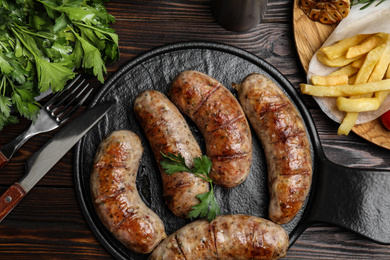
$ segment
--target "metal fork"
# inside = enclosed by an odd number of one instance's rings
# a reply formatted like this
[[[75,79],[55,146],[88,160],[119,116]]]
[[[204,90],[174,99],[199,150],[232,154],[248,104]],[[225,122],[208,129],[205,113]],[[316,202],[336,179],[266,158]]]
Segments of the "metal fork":
[[[16,151],[28,140],[35,135],[53,130],[57,128],[69,119],[74,112],[83,104],[93,90],[92,88],[84,95],[82,99],[75,104],[73,108],[69,107],[85,92],[89,84],[84,85],[85,78],[68,93],[65,92],[78,81],[80,77],[80,75],[66,86],[61,92],[57,92],[40,110],[37,120],[33,123],[30,126],[26,131],[4,146],[0,148],[0,168],[9,161]],[[78,89],[80,91],[74,96],[72,96]]]

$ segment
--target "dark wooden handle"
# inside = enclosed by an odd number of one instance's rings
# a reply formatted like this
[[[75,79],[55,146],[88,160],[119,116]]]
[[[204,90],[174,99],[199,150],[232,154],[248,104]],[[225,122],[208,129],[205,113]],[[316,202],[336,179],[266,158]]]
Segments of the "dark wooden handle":
[[[8,159],[6,158],[2,152],[0,152],[0,170],[7,162],[8,164]]]
[[[14,183],[11,187],[7,189],[5,193],[0,197],[0,223],[10,212],[21,200],[26,194],[25,190],[17,183]]]

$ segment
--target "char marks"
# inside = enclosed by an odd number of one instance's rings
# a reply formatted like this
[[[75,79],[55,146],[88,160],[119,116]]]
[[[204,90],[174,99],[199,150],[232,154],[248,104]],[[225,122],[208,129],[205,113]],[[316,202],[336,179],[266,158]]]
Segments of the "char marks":
[[[197,125],[205,140],[206,146],[206,154],[212,161],[212,167],[209,175],[217,185],[227,188],[231,188],[237,186],[245,180],[249,173],[252,160],[252,138],[249,125],[242,109],[237,100],[230,91],[215,79],[203,73],[196,71],[183,71],[176,77],[172,83],[169,91],[172,102]]]
[[[302,207],[310,189],[312,172],[312,163],[310,145],[303,120],[291,101],[273,81],[262,75],[258,74],[250,74],[236,87],[238,92],[239,99],[250,122],[261,142],[266,156],[270,198],[269,211],[269,216],[272,221],[279,224],[284,224],[290,222],[297,214]]]
[[[218,82],[218,83],[214,85],[212,90],[207,95],[203,97],[198,106],[195,110],[192,116],[196,118],[200,118],[203,116],[199,114],[205,110],[209,111],[213,111],[211,117],[215,119],[208,120],[209,125],[204,122],[197,123],[206,125],[205,133],[203,134],[213,136],[213,133],[218,133],[215,135],[221,136],[217,130],[228,131],[234,134],[229,128],[237,129],[238,127],[233,125],[242,121],[246,121],[245,115],[239,111],[235,111],[235,113],[231,113],[232,117],[227,116],[223,113],[224,112],[214,108],[216,107],[215,103],[220,104],[219,102],[213,102],[213,95],[221,95],[221,93],[225,92],[225,88]],[[242,158],[248,156],[248,154],[251,154],[251,150],[245,149],[237,152],[237,150],[231,151],[227,153],[220,147],[218,152],[222,152],[222,154],[214,155],[210,154],[210,158],[213,158],[219,161],[225,161],[236,158]],[[238,142],[244,141],[241,138]],[[224,106],[219,106],[222,108]],[[203,109],[201,108],[206,107]]]
[[[201,150],[190,130],[188,125],[183,116],[170,100],[162,93],[154,90],[153,90],[148,90],[138,95],[134,103],[134,112],[144,131],[152,149],[162,177],[165,202],[170,210],[178,217],[187,217],[193,206],[199,204],[199,199],[195,197],[210,190],[207,182],[189,172],[176,172],[170,175],[165,172],[160,163],[163,160],[162,153],[167,155],[170,153],[176,155],[181,154],[185,159],[186,163],[190,168],[193,164],[193,159],[201,156]]]
[[[202,98],[197,107],[196,106],[191,116],[196,116],[196,115],[199,110],[203,105],[203,104],[207,102],[208,98],[220,87],[220,83],[218,83],[212,86],[213,87],[211,91],[203,98]]]

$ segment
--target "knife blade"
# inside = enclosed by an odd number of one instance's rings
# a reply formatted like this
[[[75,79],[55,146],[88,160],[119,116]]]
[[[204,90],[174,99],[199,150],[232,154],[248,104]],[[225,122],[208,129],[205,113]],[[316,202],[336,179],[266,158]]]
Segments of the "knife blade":
[[[53,166],[82,138],[97,122],[101,120],[108,111],[113,107],[114,103],[104,103],[84,112],[65,127],[52,138],[38,151],[30,158],[26,161],[26,173],[19,181],[10,186],[0,198],[0,223],[9,213]]]

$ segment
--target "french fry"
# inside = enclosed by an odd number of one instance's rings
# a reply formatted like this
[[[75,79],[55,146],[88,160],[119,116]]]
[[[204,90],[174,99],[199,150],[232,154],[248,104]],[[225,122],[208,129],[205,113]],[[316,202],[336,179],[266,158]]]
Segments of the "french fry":
[[[328,76],[332,76],[347,75],[348,77],[352,77],[354,75],[358,72],[358,68],[355,68],[351,65],[353,64],[349,64],[329,74]]]
[[[356,111],[347,111],[347,112],[343,121],[339,127],[340,131],[337,131],[343,134],[348,135],[356,123],[356,121],[358,117],[358,113],[364,111],[358,111],[359,109],[363,109],[363,107],[362,107],[355,108]],[[340,100],[339,99],[343,97],[338,97],[336,101],[339,108],[339,106],[343,107],[340,109],[346,110],[348,105],[349,105],[349,109],[353,110],[353,106],[359,106],[359,102],[362,102],[364,98],[369,98],[372,96],[372,92],[370,92],[365,94],[352,96],[348,99]],[[344,100],[344,104],[339,104],[343,102]],[[359,100],[356,103],[355,100]],[[380,102],[378,101],[374,106],[375,105]],[[378,108],[379,106],[381,104],[378,104]],[[365,101],[368,102],[370,101]]]
[[[383,102],[387,97],[390,93],[390,91],[388,90],[384,90],[386,91],[379,91],[375,92],[375,99],[376,97],[381,105]]]
[[[387,41],[385,50],[383,52],[370,77],[368,80],[368,82],[380,81],[381,80],[385,77],[386,77],[386,70],[388,70],[390,62],[390,36]],[[375,92],[375,96],[379,101],[380,104],[384,103],[383,102],[387,97],[390,93],[390,90],[385,90],[387,91],[379,91]]]
[[[356,60],[352,62],[351,66],[354,68],[359,69],[361,68],[365,60],[366,56],[365,54],[364,56],[363,56],[359,59]]]
[[[356,80],[357,74],[356,74],[352,76],[351,76],[348,81],[349,86],[350,85],[353,85],[354,84]]]
[[[361,42],[365,40],[373,34],[359,34],[354,36],[341,40],[334,44],[333,45],[321,48],[321,49],[327,58],[331,60],[334,59],[338,58],[345,55],[350,47],[360,44]]]
[[[320,50],[321,51],[318,51],[316,55],[318,60],[323,64],[330,67],[341,67],[345,66],[362,57],[363,57],[363,55],[348,59],[344,56],[331,60],[326,57],[324,53]]]
[[[387,69],[385,78],[388,79],[390,79],[390,63]]]
[[[352,129],[353,128],[358,117],[358,113],[356,112],[349,112],[351,113],[347,113],[343,120],[338,129],[338,135],[348,135],[349,133]]]
[[[383,102],[390,94],[390,34],[386,33],[378,33],[374,34],[362,34],[347,38],[338,42],[334,45],[322,48],[317,53],[317,59],[326,66],[333,67],[338,67],[338,69],[326,76],[312,76],[312,84],[300,84],[301,93],[319,97],[337,97],[337,106],[340,111],[346,112],[344,118],[339,127],[338,132],[339,135],[348,135],[354,126],[360,112],[377,110]]]
[[[390,96],[390,90],[386,90],[384,91],[379,91],[375,92],[375,98],[376,96],[379,100],[381,104],[382,104],[385,99],[386,99],[389,94]],[[389,64],[386,72],[384,76],[385,79],[390,79],[390,64]]]
[[[368,82],[378,81],[383,79],[385,76],[386,70],[388,69],[390,61],[390,38],[389,38],[386,43],[386,46],[381,56],[371,74],[368,80]]]
[[[322,76],[316,75],[311,77],[312,84],[315,85],[323,86],[330,85],[339,85],[348,84],[348,77],[347,75],[329,76]]]
[[[373,111],[378,109],[380,105],[380,103],[379,99],[374,97],[370,97],[354,98],[338,97],[337,100],[337,106],[340,111],[351,112],[360,112]]]
[[[347,52],[345,56],[348,60],[349,59],[360,56],[366,53],[367,53],[377,46],[378,44],[384,40],[387,40],[388,34],[382,33],[378,33],[369,37],[361,43],[361,44],[350,47]]]
[[[388,97],[386,96],[390,95],[390,90],[386,90],[384,91],[379,91],[375,92],[375,97],[377,97],[379,99],[380,103],[384,103],[382,102]],[[390,79],[390,65],[389,63],[387,70],[387,72],[385,76],[385,79]]]
[[[344,119],[341,126],[342,132],[349,133],[355,123],[358,117],[353,113],[366,111],[370,111],[378,109],[381,103],[379,98],[370,98],[372,95],[372,93],[366,93],[364,94],[350,97],[350,99],[342,99],[340,96],[337,101],[339,108],[346,110],[349,104],[349,109],[355,108],[355,111],[347,111],[345,123],[344,124]],[[360,84],[367,83],[370,76],[376,65],[380,59],[387,45],[386,43],[389,38],[388,34],[379,33],[375,35],[382,39],[377,43],[381,45],[375,47],[370,50],[366,56],[362,65],[357,74],[354,84]],[[356,116],[355,122],[352,122]],[[363,47],[360,51],[363,51]],[[365,41],[367,44],[368,40]],[[352,113],[354,114],[350,115]]]
[[[300,85],[301,93],[321,97],[327,97],[351,96],[362,95],[372,93],[377,91],[390,90],[390,79],[385,79],[380,81],[360,84],[354,85],[347,85],[325,86],[313,86],[315,85],[301,83]]]
[[[390,96],[390,90],[384,90],[386,91],[381,91],[375,92],[375,96],[379,99],[382,104],[385,99],[386,99],[389,94]],[[385,76],[385,79],[390,79],[390,65],[389,63],[387,70],[387,72]]]
[[[357,74],[355,84],[359,84],[368,82],[368,80],[374,69],[381,57],[387,45],[386,43],[382,43],[370,51],[367,55],[362,66]]]

